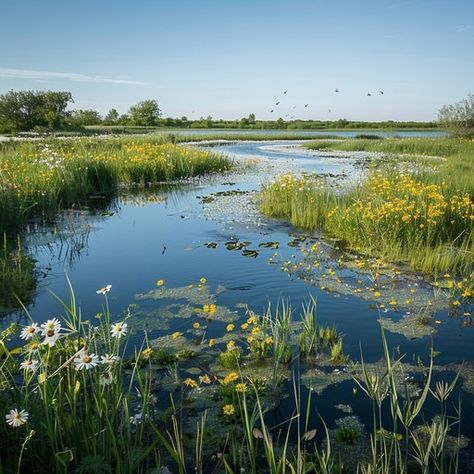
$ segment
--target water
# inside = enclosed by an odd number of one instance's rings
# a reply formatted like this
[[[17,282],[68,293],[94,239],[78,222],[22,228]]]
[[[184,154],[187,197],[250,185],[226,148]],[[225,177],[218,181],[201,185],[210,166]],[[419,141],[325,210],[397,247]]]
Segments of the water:
[[[363,134],[363,135],[372,134],[384,137],[429,137],[434,138],[448,135],[443,131],[421,131],[379,130],[368,130],[364,129],[356,130],[334,130],[330,129],[324,130],[300,130],[296,129],[288,130],[280,130],[272,129],[268,130],[252,129],[239,130],[233,129],[177,129],[175,130],[167,130],[159,133],[172,133],[178,135],[185,135],[196,136],[221,134],[226,135],[235,135],[236,137],[250,135],[289,135],[308,136],[308,138],[331,135],[343,137],[354,137]]]
[[[244,162],[256,157],[263,160],[247,172],[217,177],[175,187],[160,188],[143,193],[124,193],[112,209],[114,215],[106,216],[89,212],[71,214],[58,222],[56,229],[33,227],[26,237],[31,254],[36,258],[40,277],[37,295],[29,310],[33,319],[39,321],[61,314],[62,310],[52,293],[64,299],[68,298],[67,274],[71,278],[84,319],[93,319],[103,303],[103,297],[96,294],[98,288],[112,284],[109,300],[112,312],[118,320],[130,304],[136,305],[137,319],[154,315],[149,326],[150,340],[163,335],[163,326],[157,323],[159,310],[176,311],[177,300],[169,298],[155,300],[139,297],[155,289],[158,278],[165,280],[165,289],[182,288],[178,302],[188,306],[197,304],[184,288],[205,276],[209,293],[219,307],[229,308],[238,324],[246,318],[244,305],[260,314],[270,302],[275,305],[280,298],[288,298],[296,310],[311,295],[317,299],[318,322],[336,326],[344,335],[344,350],[351,358],[359,359],[361,343],[366,361],[375,363],[382,356],[378,310],[373,301],[356,293],[358,274],[352,270],[339,270],[343,282],[332,291],[321,289],[321,281],[327,286],[328,280],[312,280],[298,271],[282,271],[282,262],[293,262],[302,259],[301,247],[306,248],[318,241],[318,236],[300,232],[284,223],[261,216],[254,206],[255,192],[275,175],[287,171],[329,173],[347,181],[358,179],[360,172],[357,164],[363,153],[354,158],[332,158],[315,152],[296,151],[294,142],[247,142],[218,146],[213,150],[237,156]],[[387,333],[389,344],[405,355],[405,362],[412,363],[419,353],[426,362],[431,343],[440,354],[436,359],[438,366],[474,360],[471,327],[465,327],[460,319],[450,316],[447,309],[441,305],[433,317],[442,322],[431,337],[409,339],[399,333]],[[318,399],[330,412],[335,398],[344,403],[349,399],[346,391],[338,393],[339,388],[354,383],[346,381],[339,385],[331,385]],[[427,281],[415,274],[400,277],[405,290],[416,287],[419,296],[432,291]],[[242,256],[242,251],[228,250],[224,243],[237,240],[250,242],[247,248],[259,252],[256,258]],[[196,318],[168,318],[166,331],[187,331]],[[322,266],[328,268],[339,256],[322,242]],[[208,337],[220,337],[225,331],[226,320],[209,323]],[[381,314],[398,322],[409,309],[401,308]],[[26,319],[20,312],[3,317],[4,324],[15,320],[24,324]],[[264,242],[279,242],[279,249],[260,247]],[[474,415],[465,412],[466,426],[472,426]],[[306,239],[293,246],[295,237],[302,234]],[[142,332],[133,337],[137,343],[141,342]],[[216,248],[207,248],[206,243],[217,244]]]

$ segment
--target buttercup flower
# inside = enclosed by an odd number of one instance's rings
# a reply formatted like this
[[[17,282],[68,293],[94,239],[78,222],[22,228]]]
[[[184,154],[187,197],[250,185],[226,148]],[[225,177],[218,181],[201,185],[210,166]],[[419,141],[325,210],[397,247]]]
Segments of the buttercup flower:
[[[187,386],[192,389],[196,388],[198,386],[196,381],[190,378],[186,378],[183,383]]]
[[[164,285],[164,281],[163,279],[158,279],[160,280],[157,280],[156,284],[159,288],[160,287]]]
[[[223,414],[226,416],[231,416],[235,414],[235,409],[233,405],[232,404],[228,404],[223,407]]]

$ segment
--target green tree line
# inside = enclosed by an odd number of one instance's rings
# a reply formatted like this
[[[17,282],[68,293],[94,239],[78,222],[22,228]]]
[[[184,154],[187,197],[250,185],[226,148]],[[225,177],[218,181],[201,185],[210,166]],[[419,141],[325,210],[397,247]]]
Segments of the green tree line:
[[[157,100],[153,99],[144,100],[132,105],[126,113],[120,114],[114,107],[104,116],[94,109],[85,109],[67,110],[74,101],[71,93],[63,91],[11,91],[0,95],[0,133],[16,133],[21,132],[78,129],[90,126],[117,126],[182,128],[227,129],[283,129],[292,130],[315,129],[329,130],[334,129],[418,129],[435,128],[439,125],[459,135],[464,135],[472,132],[474,125],[474,97],[471,93],[467,98],[456,104],[443,106],[438,113],[439,122],[397,121],[390,121],[373,122],[342,119],[334,120],[285,120],[281,117],[274,120],[257,120],[254,113],[240,119],[230,120],[214,119],[210,116],[192,120],[185,116],[177,118],[169,117],[163,118]]]

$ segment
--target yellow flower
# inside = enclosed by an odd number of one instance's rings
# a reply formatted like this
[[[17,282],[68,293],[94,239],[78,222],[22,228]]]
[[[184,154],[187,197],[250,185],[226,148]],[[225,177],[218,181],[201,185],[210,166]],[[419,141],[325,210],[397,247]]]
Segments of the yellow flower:
[[[235,372],[231,372],[223,379],[222,383],[223,385],[227,385],[237,380],[238,378],[238,374]]]
[[[209,312],[211,313],[215,313],[217,308],[218,307],[214,304],[210,304],[209,307]]]
[[[200,328],[200,324],[199,322],[195,322],[194,324],[193,322],[193,327],[194,329],[198,329]]]
[[[146,360],[149,359],[149,358],[153,352],[153,349],[151,348],[146,348],[148,349],[144,349],[142,353],[142,357]]]
[[[183,333],[176,331],[178,332],[174,332],[171,336],[174,340],[175,339],[183,335]]]
[[[157,279],[156,285],[159,287],[164,285],[164,281],[163,279],[159,279],[158,281]]]
[[[273,343],[273,338],[269,336],[265,338],[265,344],[270,345],[274,344]]]
[[[210,377],[206,374],[204,375],[199,377],[200,382],[206,384],[210,384],[211,382],[211,381]]]
[[[227,344],[226,346],[228,351],[231,351],[235,349],[235,342],[232,340],[230,340]]]
[[[249,324],[248,323],[244,323],[241,325],[241,328],[242,330],[246,330],[248,328]]]
[[[397,301],[395,299],[391,299],[389,302],[389,305],[394,306],[398,305],[397,304]]]
[[[201,277],[203,278],[199,278],[201,279],[199,280],[201,285],[205,285],[207,281],[205,277]]]
[[[208,347],[213,347],[215,344],[215,339],[210,339],[208,345],[210,346]]]
[[[377,298],[381,296],[381,292],[380,291],[376,291],[372,294],[375,295],[373,296]]]
[[[255,341],[253,340],[255,340],[253,336],[250,336],[247,338],[247,342],[250,344],[253,344],[251,343]]]
[[[190,378],[188,378],[184,380],[184,384],[190,388],[193,389],[197,387],[198,386],[196,381]]]
[[[232,404],[228,404],[223,407],[223,414],[226,416],[231,416],[235,414],[235,409],[233,405]]]
[[[203,311],[207,313],[208,311],[209,313],[210,308],[208,304],[204,304],[206,305],[203,305]]]
[[[255,324],[257,323],[257,319],[255,315],[252,313],[250,317],[247,319],[247,323],[250,324]]]
[[[247,388],[247,385],[244,383],[237,383],[235,387],[235,391],[239,393],[243,393],[246,392]]]
[[[252,329],[251,333],[254,335],[258,335],[261,331],[261,328],[257,326],[256,326]]]
[[[235,328],[234,324],[229,324],[226,326],[226,330],[229,332],[232,332],[234,329]]]
[[[460,301],[456,300],[452,302],[452,305],[455,306],[459,306],[461,305]]]

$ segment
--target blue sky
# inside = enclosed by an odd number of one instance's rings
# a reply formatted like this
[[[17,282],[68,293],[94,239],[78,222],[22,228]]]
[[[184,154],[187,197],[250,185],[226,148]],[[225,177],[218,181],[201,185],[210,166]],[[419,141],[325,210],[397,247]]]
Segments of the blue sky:
[[[93,108],[104,113],[113,106],[124,113],[132,103],[149,98],[157,99],[165,116],[237,118],[253,113],[262,119],[290,116],[309,119],[412,120],[433,120],[440,106],[460,100],[474,90],[474,0],[294,0],[290,1],[270,0],[137,0],[133,2],[120,0],[2,0],[0,38],[0,94],[11,89],[70,90],[75,98],[74,108]]]

